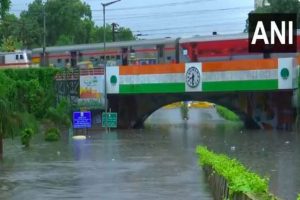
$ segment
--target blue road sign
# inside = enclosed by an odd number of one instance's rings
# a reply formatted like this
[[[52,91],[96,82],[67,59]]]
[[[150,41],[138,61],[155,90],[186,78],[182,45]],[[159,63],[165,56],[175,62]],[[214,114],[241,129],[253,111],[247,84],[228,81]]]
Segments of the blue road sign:
[[[91,128],[91,112],[89,111],[86,111],[82,112],[73,112],[73,128],[78,129],[87,128]]]

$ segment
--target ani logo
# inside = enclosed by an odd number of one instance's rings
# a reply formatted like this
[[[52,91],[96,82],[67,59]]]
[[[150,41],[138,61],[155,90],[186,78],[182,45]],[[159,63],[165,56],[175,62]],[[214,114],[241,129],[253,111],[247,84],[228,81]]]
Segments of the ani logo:
[[[194,88],[195,88],[199,85],[200,81],[200,70],[199,72],[198,68],[194,67],[191,67],[187,70],[186,75],[186,81],[189,87]]]

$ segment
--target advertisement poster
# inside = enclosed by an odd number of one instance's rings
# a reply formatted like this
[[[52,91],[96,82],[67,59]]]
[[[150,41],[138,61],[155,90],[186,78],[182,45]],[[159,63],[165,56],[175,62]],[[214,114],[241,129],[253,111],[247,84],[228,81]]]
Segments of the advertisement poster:
[[[80,107],[82,107],[90,109],[99,109],[104,108],[105,104],[104,89],[104,75],[81,75],[80,78],[80,98],[78,103]]]

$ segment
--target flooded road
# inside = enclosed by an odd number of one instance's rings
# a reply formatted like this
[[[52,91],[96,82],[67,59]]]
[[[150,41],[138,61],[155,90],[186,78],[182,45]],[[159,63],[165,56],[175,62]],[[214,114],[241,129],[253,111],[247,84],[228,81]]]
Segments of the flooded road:
[[[283,199],[290,200],[296,199],[296,194],[300,192],[300,141],[296,133],[292,133],[273,131],[246,131],[231,125],[208,123],[198,127],[186,125],[160,129],[124,131],[120,130],[107,134],[99,132],[89,133],[87,140],[83,141],[74,141],[66,136],[62,141],[55,143],[45,143],[40,136],[36,136],[30,149],[25,151],[20,145],[19,141],[5,140],[5,159],[0,164],[0,200],[12,199],[16,200],[43,199],[178,199],[198,199],[205,200],[211,199],[210,189],[206,183],[201,170],[197,164],[197,158],[195,154],[195,147],[200,144],[206,145],[211,149],[220,153],[225,153],[237,158],[251,169],[262,175],[270,177],[270,185],[271,191]]]
[[[194,153],[196,142],[189,144],[183,143],[181,131],[173,133],[162,131],[140,131],[120,131],[107,134],[103,133],[90,133],[86,141],[69,141],[67,137],[63,141],[56,143],[45,143],[41,137],[36,137],[30,150],[23,150],[17,141],[5,140],[5,159],[0,165],[0,200],[19,199],[25,200],[38,199],[159,199],[195,199],[212,200],[210,191],[204,180],[202,172],[197,165],[197,159]]]

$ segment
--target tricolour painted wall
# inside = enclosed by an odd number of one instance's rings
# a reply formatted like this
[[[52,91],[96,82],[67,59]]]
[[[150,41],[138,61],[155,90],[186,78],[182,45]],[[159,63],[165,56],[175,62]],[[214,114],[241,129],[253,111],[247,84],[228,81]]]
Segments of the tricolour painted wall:
[[[293,89],[298,87],[297,81],[298,67],[298,59],[294,58],[278,58],[274,59],[242,60],[215,62],[169,64],[152,65],[140,66],[119,66],[107,68],[107,90],[108,94],[129,94],[162,93],[206,92],[242,91],[263,91],[278,90]]]

